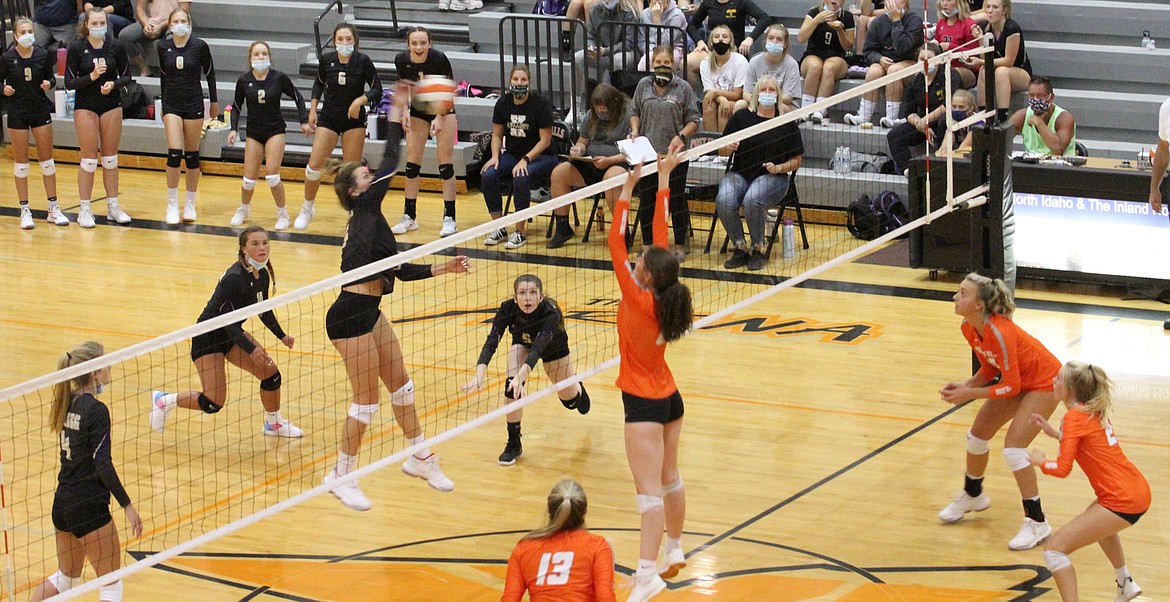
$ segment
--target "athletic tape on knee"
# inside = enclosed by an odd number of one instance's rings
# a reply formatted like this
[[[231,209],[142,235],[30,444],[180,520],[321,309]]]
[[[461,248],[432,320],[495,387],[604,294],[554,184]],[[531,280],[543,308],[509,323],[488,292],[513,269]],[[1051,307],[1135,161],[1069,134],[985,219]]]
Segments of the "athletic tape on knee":
[[[967,434],[967,439],[966,448],[967,452],[973,455],[981,455],[988,454],[990,450],[989,441],[978,438],[974,434],[969,431]]]
[[[503,394],[504,398],[511,400],[515,400],[514,392],[513,394],[511,384],[513,381],[513,377],[507,377],[505,383],[505,388]]]
[[[363,405],[354,403],[348,408],[348,416],[368,426],[371,423],[379,408],[378,404]]]
[[[253,190],[256,186],[257,180],[248,178],[243,176],[242,181],[242,188],[249,191]]]
[[[1026,448],[1004,448],[1003,453],[1009,467],[1013,472],[1021,470],[1030,466],[1030,462]]]
[[[14,173],[15,177],[20,178],[28,178],[30,171],[30,163],[14,163]]]
[[[123,598],[123,585],[122,581],[118,581],[112,584],[99,587],[99,599],[103,602],[122,602]]]
[[[198,403],[203,412],[210,414],[214,414],[220,411],[223,406],[217,404],[204,394],[200,393],[198,396]]]
[[[1043,553],[1044,561],[1050,572],[1055,572],[1071,566],[1071,562],[1067,555],[1061,552],[1046,549]]]
[[[278,369],[273,375],[260,381],[260,389],[263,391],[278,391],[281,387],[282,383],[281,378],[281,374]]]
[[[438,172],[442,180],[446,180],[451,179],[455,177],[455,173],[453,164],[449,163],[445,163],[438,166]]]
[[[681,477],[673,483],[663,486],[663,494],[673,493],[673,492],[682,490],[684,487],[683,479],[682,481]]]
[[[637,497],[637,506],[640,514],[644,514],[653,510],[658,507],[663,507],[663,498],[658,496],[652,496],[639,494]]]
[[[273,174],[271,175],[266,175],[265,180],[267,184],[270,188],[274,188],[281,184],[281,178],[280,174]]]
[[[118,155],[114,155],[110,156],[101,156],[101,162],[103,169],[108,170],[114,169],[118,167]]]
[[[305,177],[306,181],[319,181],[322,176],[322,172],[314,169],[306,165],[305,170]]]
[[[84,171],[88,173],[96,173],[98,165],[98,160],[93,158],[84,158],[80,160],[80,168]]]
[[[167,151],[166,167],[171,168],[179,168],[181,165],[183,153],[182,149],[169,148]]]
[[[48,160],[39,162],[39,164],[42,176],[48,176],[55,175],[56,170],[55,167],[55,162],[53,158]]]
[[[391,405],[400,406],[410,406],[414,405],[414,394],[415,394],[413,382],[412,380],[407,380],[409,381],[399,389],[391,394]]]
[[[421,165],[416,163],[407,162],[405,167],[404,174],[407,178],[415,178],[419,176],[421,169]]]
[[[59,570],[47,577],[47,581],[57,589],[58,593],[63,593],[81,584],[83,580],[81,577],[73,578],[69,577]]]
[[[200,169],[200,156],[199,151],[188,151],[183,154],[187,170],[195,170]]]

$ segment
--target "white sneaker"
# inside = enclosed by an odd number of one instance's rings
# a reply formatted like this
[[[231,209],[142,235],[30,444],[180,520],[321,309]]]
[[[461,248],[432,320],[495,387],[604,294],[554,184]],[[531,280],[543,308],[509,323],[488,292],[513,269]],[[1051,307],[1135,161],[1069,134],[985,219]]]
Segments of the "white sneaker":
[[[483,8],[484,4],[483,4],[482,0],[470,0],[469,4],[471,9],[475,10]]]
[[[197,221],[197,215],[195,202],[191,200],[187,200],[184,207],[182,217],[183,222],[191,223]]]
[[[153,391],[151,395],[151,408],[150,421],[151,429],[156,432],[162,433],[165,427],[165,423],[168,415],[173,410],[175,406],[168,406],[161,399],[166,393],[162,391]]]
[[[879,124],[884,128],[890,129],[907,121],[904,119],[892,119],[889,117],[884,117],[879,120]]]
[[[396,235],[402,235],[409,231],[417,230],[419,226],[416,220],[405,214],[401,217],[400,221],[391,228],[392,233]]]
[[[1120,583],[1117,584],[1118,592],[1114,602],[1127,602],[1142,594],[1143,589],[1130,577],[1126,577],[1124,584]]]
[[[508,239],[507,230],[502,228],[488,234],[483,243],[488,246],[494,246]]]
[[[449,0],[439,0],[438,5],[438,9],[441,11],[445,11],[450,10],[450,4]]]
[[[680,547],[665,552],[662,562],[658,566],[658,575],[664,579],[669,579],[675,577],[687,563],[684,553]]]
[[[286,419],[282,422],[274,425],[268,423],[265,419],[263,429],[263,434],[267,436],[274,436],[288,438],[299,438],[303,436],[303,430],[293,425],[289,420]]]
[[[49,209],[46,218],[47,222],[60,226],[68,226],[70,222],[68,216],[57,207],[53,207]]]
[[[342,504],[351,509],[359,511],[367,511],[372,507],[372,503],[360,488],[356,481],[332,488],[331,492]],[[323,479],[323,484],[328,484],[338,478],[336,475],[335,470],[331,470]]]
[[[1016,551],[1021,551],[1031,549],[1047,540],[1052,533],[1052,529],[1048,522],[1037,522],[1026,517],[1022,526],[1019,532],[1009,543],[1009,549]]]
[[[467,0],[450,0],[449,5],[449,10],[454,11],[461,11],[473,9],[471,3]]]
[[[30,208],[26,205],[21,205],[20,210],[20,228],[26,230],[30,230],[35,228],[35,223],[32,216]]]
[[[985,492],[976,497],[972,497],[964,491],[951,503],[939,512],[938,516],[943,522],[952,523],[959,521],[966,513],[973,512],[981,512],[987,509],[990,505],[990,497]]]
[[[629,596],[626,602],[642,602],[651,598],[662,592],[666,588],[666,584],[661,577],[657,575],[653,575],[647,579],[635,578],[633,587]]]
[[[250,206],[246,205],[240,205],[235,212],[229,223],[233,227],[237,227],[242,225],[246,221],[250,214]]]
[[[446,215],[443,219],[443,224],[440,233],[440,237],[445,237],[453,235],[459,230],[455,219]]]
[[[313,202],[307,200],[303,205],[294,223],[294,227],[299,230],[303,230],[307,228],[315,212]]]
[[[278,231],[282,231],[288,229],[292,219],[285,208],[277,208],[277,217],[274,229]]]
[[[407,475],[426,480],[431,487],[439,491],[448,492],[454,490],[454,483],[442,472],[437,456],[433,453],[425,459],[419,459],[412,455],[402,465],[402,471]]]
[[[825,118],[824,114],[820,111],[816,111],[806,117],[806,120],[814,124],[821,124]]]
[[[519,231],[514,231],[505,244],[505,248],[512,250],[517,249],[525,245],[527,241],[527,238],[525,234]]]
[[[132,221],[131,217],[123,211],[117,202],[109,202],[107,205],[107,224],[127,224]]]
[[[844,122],[849,125],[860,126],[864,123],[868,123],[860,115],[856,114],[849,113],[844,116]]]
[[[180,218],[178,204],[178,200],[172,201],[168,200],[166,212],[165,220],[168,225],[178,225],[180,222]]]
[[[82,206],[79,210],[77,222],[83,228],[94,228],[96,224],[91,208],[88,206]]]

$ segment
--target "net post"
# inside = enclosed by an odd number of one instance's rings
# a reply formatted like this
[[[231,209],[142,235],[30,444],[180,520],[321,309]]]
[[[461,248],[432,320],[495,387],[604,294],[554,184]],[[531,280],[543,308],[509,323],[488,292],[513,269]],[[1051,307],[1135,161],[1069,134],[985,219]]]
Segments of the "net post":
[[[1012,207],[1013,182],[1010,149],[1014,132],[1010,122],[972,128],[971,181],[977,185],[988,184],[987,203],[974,214],[971,224],[971,258],[969,265],[991,277],[1002,278],[1010,289],[1014,291],[1016,271],[1013,246],[1014,218]]]

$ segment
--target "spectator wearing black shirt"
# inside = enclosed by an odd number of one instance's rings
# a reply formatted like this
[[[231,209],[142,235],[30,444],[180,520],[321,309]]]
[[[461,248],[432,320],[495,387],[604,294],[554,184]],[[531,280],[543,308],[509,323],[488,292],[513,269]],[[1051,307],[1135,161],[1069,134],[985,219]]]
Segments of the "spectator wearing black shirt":
[[[94,228],[95,222],[91,207],[94,180],[100,152],[104,188],[107,201],[107,223],[127,224],[132,220],[119,205],[118,147],[120,143],[122,124],[122,111],[120,89],[130,82],[129,61],[124,47],[113,37],[108,35],[107,14],[99,9],[91,9],[85,13],[85,22],[81,25],[87,35],[73,41],[67,51],[65,84],[67,89],[75,90],[74,124],[80,147],[80,168],[78,172],[78,185],[80,204],[77,223],[84,228]]]
[[[733,37],[733,44],[745,58],[751,56],[751,48],[755,40],[760,38],[771,21],[771,17],[752,0],[702,0],[693,14],[689,17],[688,32],[692,39],[697,41],[695,48],[687,57],[688,79],[698,86],[699,82],[697,78],[699,65],[707,57],[711,50],[703,34],[704,24],[707,31],[713,31],[717,26],[724,25],[731,30]],[[756,21],[750,36],[746,36],[746,22],[749,17]]]
[[[110,367],[102,367],[54,385],[49,413],[49,429],[59,437],[60,469],[52,507],[52,520],[56,533],[58,567],[56,571],[36,587],[30,600],[37,602],[67,591],[81,584],[85,560],[88,559],[99,578],[120,568],[121,553],[118,529],[112,519],[109,507],[111,495],[123,509],[134,537],[142,535],[143,523],[118,475],[112,460],[111,418],[109,410],[97,397],[110,383]],[[56,367],[61,370],[99,358],[105,351],[100,343],[86,341],[61,356]],[[123,586],[120,580],[100,588],[101,601],[121,602]]]
[[[393,291],[395,279],[413,281],[449,273],[466,273],[471,263],[465,256],[458,256],[434,266],[404,263],[346,285],[326,315],[326,334],[340,354],[353,389],[348,415],[342,428],[337,463],[324,479],[326,484],[346,476],[356,468],[363,435],[379,408],[379,380],[392,393],[390,399],[396,421],[401,426],[408,445],[420,448],[401,466],[405,474],[426,480],[431,487],[441,491],[452,491],[455,485],[443,474],[437,458],[424,444],[424,432],[416,413],[414,401],[415,390],[407,370],[399,340],[379,308],[381,298]],[[382,162],[375,174],[357,161],[342,164],[334,180],[334,188],[342,208],[351,214],[343,241],[341,270],[347,272],[390,257],[397,253],[396,239],[382,212],[382,203],[398,165],[403,132],[401,126],[408,94],[405,82],[399,82],[389,116],[389,133]],[[354,479],[332,487],[332,493],[346,506],[355,510],[368,510],[372,505]]]
[[[1032,68],[1026,51],[1023,32],[1019,25],[1011,18],[1011,0],[985,0],[984,9],[994,41],[993,69],[996,80],[996,106],[998,117],[1001,122],[1008,118],[1011,94],[1027,89],[1032,76]],[[977,96],[981,107],[987,107],[985,79],[988,68],[982,68],[978,74]],[[984,59],[974,58],[972,64],[976,66],[986,67]]]
[[[767,211],[784,199],[791,182],[791,175],[802,165],[804,151],[799,129],[795,121],[776,127],[729,146],[734,155],[730,170],[720,181],[716,199],[716,211],[733,246],[732,255],[724,265],[728,270],[745,266],[752,271],[763,269],[766,261],[767,234],[764,230]],[[757,82],[757,92],[752,98],[750,107],[734,113],[723,132],[725,136],[764,122],[781,114],[778,108],[782,92],[775,78],[766,75]],[[740,219],[741,210],[753,244],[749,250]]]
[[[251,44],[248,52],[250,69],[240,76],[236,85],[228,144],[234,145],[238,137],[240,114],[246,109],[248,116],[245,145],[244,168],[241,192],[241,204],[229,223],[234,227],[242,225],[250,215],[250,206],[262,162],[265,167],[265,180],[271,190],[277,209],[277,217],[274,229],[280,231],[289,228],[291,219],[287,211],[285,189],[280,177],[280,171],[286,144],[286,125],[281,108],[281,97],[287,97],[295,102],[302,133],[308,137],[312,135],[304,99],[287,75],[271,68],[271,53],[267,42],[257,41]]]
[[[341,23],[336,26],[332,38],[336,50],[322,54],[309,105],[309,125],[314,131],[312,150],[305,169],[304,202],[294,224],[295,229],[306,229],[315,213],[314,204],[325,165],[340,137],[343,162],[355,162],[361,159],[364,145],[367,106],[376,107],[383,97],[382,85],[375,66],[368,55],[358,51],[359,38],[353,24]],[[323,103],[319,121],[317,106],[323,97]]]
[[[134,8],[129,0],[86,0],[84,3],[84,10],[88,10],[91,8],[97,8],[107,13],[108,20],[111,34],[116,37],[126,27],[135,23]]]
[[[515,65],[509,75],[510,89],[495,104],[492,121],[493,127],[490,159],[484,163],[481,173],[481,182],[486,205],[493,220],[503,216],[503,204],[501,186],[503,180],[510,178],[516,211],[527,209],[530,203],[532,178],[550,175],[559,160],[550,152],[553,116],[551,104],[539,94],[534,94],[529,88],[530,81],[529,68],[524,65]],[[509,238],[505,228],[498,229],[486,236],[485,245],[492,246],[505,241],[505,249],[516,249],[526,244],[526,219],[516,223],[515,230]]]
[[[855,48],[855,23],[853,14],[841,8],[842,0],[826,0],[822,6],[812,8],[805,17],[797,36],[798,41],[807,44],[805,53],[801,60],[801,73],[803,81],[802,107],[824,100],[835,93],[837,82],[845,77],[848,70],[846,59],[847,53]],[[824,119],[825,113],[819,111],[811,114],[808,119],[818,122]]]
[[[914,65],[914,60],[924,41],[923,19],[909,9],[909,0],[887,0],[885,13],[872,21],[865,42],[863,60],[869,64],[865,82],[870,82]],[[904,79],[885,85],[886,113],[881,123],[882,127],[893,127],[895,121],[901,113],[901,99],[904,92]],[[845,122],[851,125],[871,124],[880,90],[875,89],[864,94],[857,114],[845,115]]]
[[[33,11],[34,33],[41,46],[54,55],[58,47],[68,47],[78,37],[77,26],[78,17],[84,13],[81,0],[33,0]]]
[[[909,168],[913,147],[930,141],[937,145],[944,139],[946,132],[946,75],[939,65],[931,64],[926,74],[920,74],[911,79],[905,89],[899,122],[889,131],[887,138],[896,173],[902,173]],[[936,56],[942,51],[933,41],[920,51],[918,61],[926,61]],[[953,83],[960,81],[957,73],[952,72]],[[942,68],[950,68],[948,64],[943,64]]]
[[[167,205],[165,218],[168,225],[178,225],[180,221],[178,190],[181,163],[186,165],[186,198],[182,214],[182,222],[196,222],[196,196],[201,173],[199,152],[204,118],[216,118],[219,112],[214,65],[209,45],[192,35],[193,22],[189,13],[180,7],[170,14],[167,26],[173,37],[160,42],[157,47],[160,72],[162,119],[168,147],[166,165]],[[201,78],[206,78],[211,113],[205,116]]]
[[[36,143],[36,150],[48,203],[48,223],[67,226],[70,220],[60,211],[57,201],[52,122],[53,103],[46,93],[54,88],[56,80],[55,57],[36,43],[34,23],[25,16],[14,21],[15,44],[0,56],[0,87],[4,104],[8,110],[8,128],[14,166],[15,188],[20,206],[20,228],[31,229],[36,227],[29,206],[28,178],[29,174],[29,146],[30,132]]]
[[[572,377],[574,373],[563,313],[554,299],[544,296],[541,279],[533,274],[523,274],[515,279],[513,286],[514,297],[502,303],[492,321],[492,327],[482,348],[476,366],[476,375],[463,389],[468,392],[478,390],[486,380],[488,366],[507,330],[512,334],[512,341],[507,354],[507,374],[503,395],[509,402],[526,396],[527,379],[538,361],[543,361],[546,374],[551,382],[556,383]],[[508,439],[504,450],[498,458],[498,464],[506,466],[513,465],[522,452],[521,437],[521,423],[523,412],[522,406],[506,414]],[[582,383],[559,389],[556,394],[565,408],[587,414],[590,408],[590,398]]]

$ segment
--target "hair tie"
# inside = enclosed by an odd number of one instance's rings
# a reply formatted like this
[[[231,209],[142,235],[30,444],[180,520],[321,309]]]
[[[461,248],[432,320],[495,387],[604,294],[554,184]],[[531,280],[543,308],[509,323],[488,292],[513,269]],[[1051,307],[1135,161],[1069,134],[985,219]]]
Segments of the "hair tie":
[[[73,357],[72,359],[71,353],[67,351],[66,353],[67,359],[67,361],[72,361]]]

